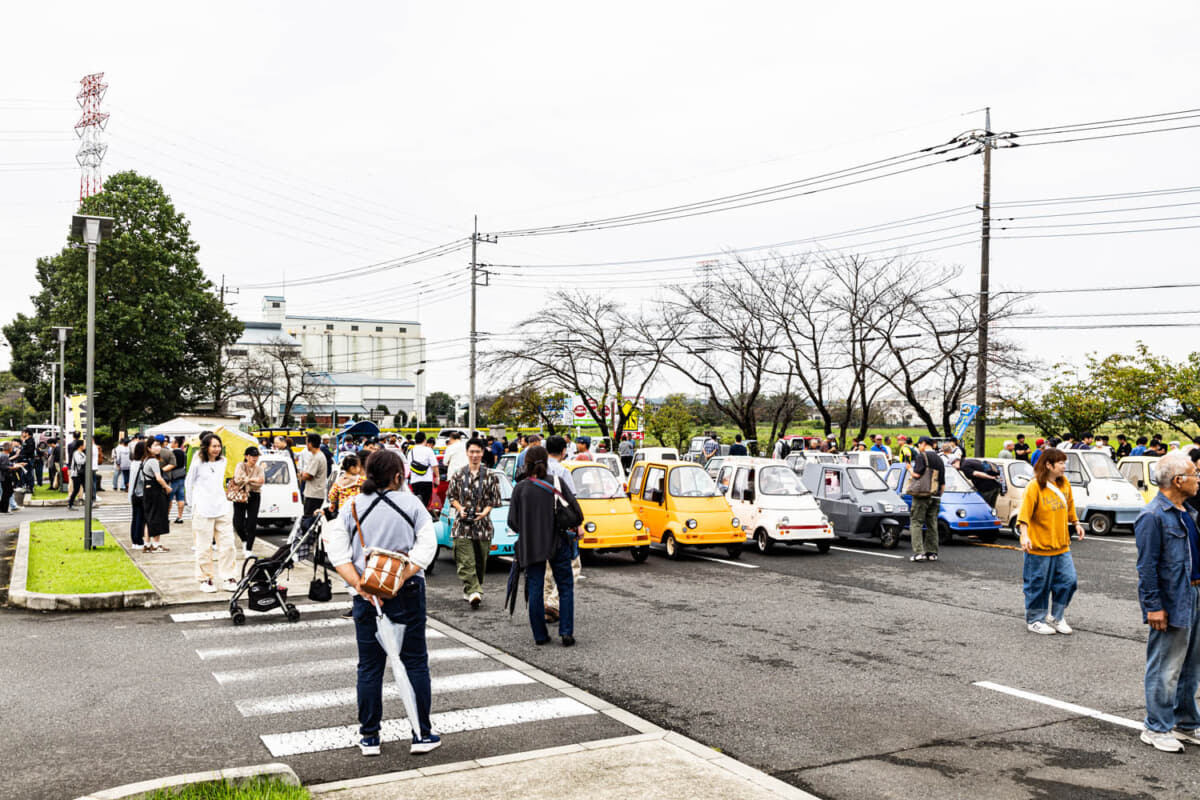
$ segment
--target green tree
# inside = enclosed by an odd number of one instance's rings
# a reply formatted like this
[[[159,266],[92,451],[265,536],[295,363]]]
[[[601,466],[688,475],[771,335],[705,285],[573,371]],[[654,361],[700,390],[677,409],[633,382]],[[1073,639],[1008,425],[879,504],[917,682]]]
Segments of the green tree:
[[[1086,432],[1094,431],[1104,424],[1120,418],[1122,410],[1092,373],[1081,375],[1074,369],[1057,363],[1051,369],[1061,376],[1048,385],[1040,395],[1027,392],[1018,397],[1006,398],[1004,403],[1030,422],[1041,432],[1048,435],[1070,434],[1077,437]]]
[[[425,406],[425,413],[428,418],[432,418],[445,417],[453,423],[455,416],[455,408],[456,404],[454,399],[450,394],[441,391],[432,392],[426,397]]]
[[[402,410],[398,410],[393,418],[393,427],[400,429],[405,426],[407,422],[407,414]]]
[[[238,339],[243,325],[229,314],[201,269],[187,218],[178,212],[157,181],[128,170],[108,177],[103,192],[83,200],[80,213],[114,217],[113,235],[101,242],[97,252],[96,356],[95,361],[96,417],[109,422],[114,431],[126,430],[131,421],[166,419],[202,401],[219,400],[222,349]],[[35,389],[35,398],[46,395],[51,361],[57,361],[57,344],[50,329],[54,326],[74,327],[66,346],[66,389],[81,392],[85,382],[86,346],[87,252],[69,244],[56,255],[37,259],[36,274],[41,290],[33,296],[34,314],[20,316],[2,329],[13,350],[12,373]]]
[[[655,437],[661,446],[675,447],[682,452],[686,448],[693,433],[696,429],[697,421],[689,407],[689,401],[681,394],[673,394],[668,396],[663,404],[655,407],[647,405],[643,412],[643,426],[647,434]]]
[[[304,415],[304,423],[306,428],[314,428],[318,424],[316,414],[310,410]]]
[[[1200,391],[1188,382],[1196,380],[1196,370],[1187,370],[1187,364],[1179,366],[1152,354],[1143,342],[1139,342],[1134,354],[1113,354],[1101,360],[1090,357],[1087,365],[1102,394],[1110,398],[1116,408],[1117,418],[1141,430],[1164,424],[1190,436],[1179,424],[1187,418],[1184,404],[1188,395],[1195,395],[1195,400],[1200,400]],[[1173,401],[1177,395],[1185,399],[1177,403]]]
[[[502,390],[487,410],[488,419],[513,428],[526,424],[544,427],[549,435],[555,435],[561,425],[557,409],[561,407],[567,396],[565,392],[542,393],[530,383],[520,385]]]

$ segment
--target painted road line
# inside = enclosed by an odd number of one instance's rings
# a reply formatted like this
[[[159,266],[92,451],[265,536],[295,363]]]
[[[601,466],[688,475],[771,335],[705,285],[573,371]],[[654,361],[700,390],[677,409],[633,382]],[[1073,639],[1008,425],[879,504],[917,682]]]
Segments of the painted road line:
[[[354,672],[358,663],[358,657],[350,658],[327,659],[217,672],[211,674],[222,685],[267,680],[284,680],[336,673],[344,671],[349,674]],[[468,648],[441,648],[428,650],[428,659],[431,663],[443,661],[487,658],[481,652]]]
[[[1092,535],[1087,537],[1084,541],[1110,543],[1136,546],[1136,539],[1118,539],[1101,537],[1097,535]]]
[[[342,649],[352,652],[356,651],[356,644],[352,638],[344,637],[324,637],[320,638],[305,638],[266,642],[257,642],[252,645],[232,647],[200,648],[195,651],[201,660],[207,660],[236,657],[253,657],[265,654],[324,649]],[[440,639],[445,638],[445,634],[427,627],[426,632],[427,640]]]
[[[1078,715],[1095,719],[1137,730],[1142,730],[1144,726],[1141,722],[1105,713],[1098,710],[1010,687],[988,681],[980,681],[973,684],[977,686],[1046,705]]]
[[[749,564],[730,560],[717,558],[690,553],[685,552],[684,555],[690,558],[697,559],[738,567],[752,569],[756,569],[761,568],[757,565]]]
[[[248,617],[247,624],[241,626],[227,625],[198,628],[183,628],[182,632],[185,638],[190,639],[281,633],[351,625],[353,622],[351,618],[338,617],[304,620],[293,623],[286,622],[274,623],[255,623],[250,621],[253,617]]]
[[[896,559],[904,559],[905,556],[883,553],[870,550],[864,550],[835,546],[831,546],[831,549],[847,552]]]
[[[357,702],[357,689],[351,687],[324,691],[240,700],[235,704],[242,716],[249,717],[288,713],[352,705]],[[535,683],[534,679],[520,672],[510,669],[488,671],[432,677],[432,692],[437,695],[459,691],[465,691]],[[384,700],[399,700],[401,696],[399,688],[395,683],[389,681],[384,684],[383,694]]]
[[[171,614],[172,622],[181,623],[204,621],[212,621],[230,618],[228,610],[220,611],[191,612]],[[321,611],[325,610],[342,612],[350,607],[350,603],[309,603],[305,604],[299,604],[295,606],[298,611],[305,612]]]
[[[970,541],[968,543],[975,546],[999,549],[1004,549],[1017,551],[1021,551],[1020,546]]]
[[[572,698],[558,697],[546,699],[512,703],[431,714],[431,723],[442,735],[517,724],[595,714],[595,710]],[[356,747],[359,737],[358,724],[276,734],[265,734],[260,737],[272,756],[276,758],[303,754]],[[404,719],[391,719],[383,722],[380,733],[383,742],[409,741],[412,734],[408,721]]]

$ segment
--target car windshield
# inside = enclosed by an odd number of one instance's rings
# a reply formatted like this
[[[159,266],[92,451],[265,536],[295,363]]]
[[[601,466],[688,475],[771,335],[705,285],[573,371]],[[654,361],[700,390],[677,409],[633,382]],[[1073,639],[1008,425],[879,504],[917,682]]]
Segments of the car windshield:
[[[888,487],[880,475],[870,467],[853,467],[846,470],[852,485],[859,490],[866,492],[888,491]]]
[[[622,495],[621,488],[617,480],[610,471],[601,465],[575,468],[571,473],[576,492],[576,497],[580,500],[614,498]]]
[[[285,485],[290,483],[290,473],[287,462],[279,460],[265,460],[261,462],[264,469],[266,485]]]
[[[944,490],[949,492],[966,493],[974,492],[975,488],[970,483],[957,469],[947,463],[945,466],[945,485]]]
[[[513,490],[513,486],[507,475],[498,470],[490,470],[498,479],[500,488],[502,504],[508,504],[511,500]]]
[[[700,466],[681,466],[671,471],[668,483],[669,494],[675,497],[703,497],[716,496],[718,493],[711,477]]]
[[[621,473],[620,471],[621,467],[619,457],[612,455],[597,456],[597,462],[606,467],[615,478],[621,478]]]
[[[1112,461],[1105,453],[1097,451],[1079,453],[1095,479],[1124,479]]]
[[[762,495],[785,496],[796,496],[810,493],[802,484],[794,471],[786,466],[768,466],[762,468],[758,474],[758,490]]]
[[[1011,485],[1017,488],[1022,488],[1028,485],[1033,478],[1034,474],[1034,469],[1026,462],[1018,461],[1011,464],[1009,471],[1010,481]]]

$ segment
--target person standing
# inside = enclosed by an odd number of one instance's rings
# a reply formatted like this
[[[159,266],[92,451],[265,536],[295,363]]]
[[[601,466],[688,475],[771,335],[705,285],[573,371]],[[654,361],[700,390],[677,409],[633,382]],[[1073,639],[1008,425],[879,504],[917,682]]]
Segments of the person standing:
[[[730,447],[729,456],[746,456],[749,454],[748,450],[743,442],[743,438],[740,433],[735,435],[734,442]]]
[[[303,484],[303,518],[302,525],[305,532],[312,525],[316,515],[326,500],[327,466],[324,456],[320,449],[321,439],[319,434],[309,433],[306,437],[307,457],[299,477]]]
[[[258,526],[258,516],[261,504],[261,489],[265,482],[265,468],[259,463],[260,451],[256,446],[246,447],[243,460],[235,468],[231,481],[233,487],[245,490],[245,502],[233,502],[233,514],[232,523],[236,533],[243,543],[243,558],[251,557]]]
[[[1114,456],[1117,460],[1132,455],[1132,447],[1124,434],[1118,434],[1116,438],[1118,443]]]
[[[89,448],[80,441],[70,457],[70,476],[72,488],[68,503],[68,509],[73,509],[75,500],[81,489],[84,489],[84,483],[86,475],[86,463]],[[85,490],[90,493],[93,489],[89,487]]]
[[[557,487],[547,483],[548,459],[546,448],[538,445],[528,449],[525,465],[527,478],[519,482],[514,489],[508,515],[508,528],[518,534],[515,550],[518,562],[525,571],[529,598],[529,618],[536,645],[545,645],[550,638],[546,625],[543,593],[546,567],[549,563],[560,598],[558,628],[563,646],[570,647],[576,643],[573,626],[574,598],[574,585],[571,567],[571,544],[556,523],[556,499],[559,495],[582,516],[573,492],[560,480]]]
[[[431,448],[427,446],[424,432],[418,431],[408,454],[410,474],[409,484],[412,491],[427,509],[432,499],[434,476],[437,470],[437,463],[436,456]]]
[[[565,459],[565,440],[558,436],[547,437],[545,446],[548,454],[548,480],[552,482],[557,480],[559,484],[567,487],[574,494],[576,490],[572,474],[562,463]],[[559,595],[556,582],[552,580],[544,580],[544,616],[548,623],[557,621],[559,617]],[[574,596],[578,595],[577,589],[578,583],[582,578],[582,562],[579,552],[577,536],[568,535],[571,547],[571,570],[575,587]]]
[[[176,506],[175,524],[183,524],[183,515],[186,503],[187,454],[184,447],[185,437],[177,435],[174,439],[174,446],[170,451],[172,461],[175,466],[170,472],[171,494],[171,500],[175,502]]]
[[[618,446],[618,455],[627,474],[631,468],[635,447],[628,433],[622,433]]]
[[[127,438],[122,438],[113,451],[112,460],[114,468],[113,479],[113,490],[128,490],[131,465],[130,449]]]
[[[1197,704],[1197,692],[1200,688],[1200,534],[1184,503],[1197,494],[1199,480],[1196,465],[1186,453],[1170,453],[1157,462],[1159,492],[1134,522],[1137,549],[1138,595],[1144,623],[1149,625],[1144,683],[1146,714],[1140,740],[1164,752],[1181,752],[1185,743],[1200,744],[1200,709]]]
[[[10,505],[13,498],[15,487],[22,478],[22,470],[11,457],[14,450],[14,442],[4,442],[0,447],[0,513],[10,513]]]
[[[34,464],[37,459],[36,444],[32,434],[27,430],[22,430],[21,435],[18,459],[24,466],[19,474],[21,483],[25,486],[26,490],[32,495],[35,484]]]
[[[202,440],[195,458],[186,475],[186,493],[192,507],[192,527],[195,550],[195,576],[202,591],[210,593],[218,590],[235,591],[238,583],[235,577],[235,552],[231,505],[225,493],[226,460],[223,456],[223,444],[219,436],[211,435]],[[212,545],[215,539],[218,552],[217,566],[214,574]]]
[[[462,433],[456,430],[451,430],[448,435],[448,444],[443,454],[442,460],[447,476],[453,476],[468,464],[468,443],[464,441]]]
[[[499,481],[496,475],[481,465],[485,444],[478,439],[472,439],[465,445],[467,464],[450,475],[447,497],[456,512],[451,534],[457,574],[463,585],[463,596],[473,609],[478,609],[482,600],[482,588],[494,529],[489,513],[502,503]]]
[[[1065,611],[1077,589],[1077,577],[1070,550],[1070,528],[1074,525],[1079,541],[1084,539],[1084,528],[1077,518],[1070,484],[1065,477],[1066,453],[1056,448],[1047,448],[1036,462],[1034,480],[1026,487],[1017,521],[1021,547],[1024,552],[1023,578],[1025,602],[1025,621],[1030,632],[1045,635],[1074,633],[1065,620]]]
[[[1001,460],[1015,460],[1015,452],[1014,454],[1015,444],[1013,440],[1005,440],[1001,450],[996,457]]]
[[[944,483],[944,465],[936,452],[932,439],[923,435],[918,441],[917,450],[910,467],[911,477],[906,489],[912,498],[910,517],[910,538],[913,551],[910,561],[917,562],[937,561],[939,557],[939,530],[938,517],[940,509],[940,497]]]
[[[436,558],[437,544],[432,518],[416,497],[401,490],[404,482],[404,460],[398,452],[382,449],[371,454],[366,461],[366,478],[359,494],[346,502],[350,513],[340,513],[337,523],[322,528],[322,539],[331,564],[355,592],[352,608],[358,649],[357,688],[360,752],[365,756],[380,756],[380,735],[383,713],[383,679],[388,657],[376,637],[378,615],[382,614],[405,629],[399,655],[415,697],[418,731],[411,739],[410,754],[425,754],[437,748],[442,740],[433,730],[430,715],[432,701],[426,638],[426,606],[424,569]],[[409,555],[401,575],[401,589],[394,598],[372,600],[358,590],[366,562],[367,549],[375,547]]]
[[[170,485],[164,477],[163,465],[160,459],[164,444],[156,439],[148,440],[144,459],[140,467],[143,477],[143,506],[146,528],[144,552],[165,552],[170,549],[161,545],[161,535],[168,533],[170,529],[168,508],[171,490]],[[206,550],[210,546],[206,543]]]
[[[579,436],[576,440],[576,452],[572,460],[579,461],[594,461],[594,457],[591,453],[590,447],[591,445],[591,439],[587,436]]]
[[[1013,454],[1016,460],[1024,461],[1028,463],[1030,461],[1031,449],[1026,440],[1025,434],[1021,433],[1016,436],[1016,440],[1013,447]]]
[[[144,475],[143,464],[146,448],[144,442],[139,441],[133,446],[129,463],[132,480],[127,481],[127,487],[128,497],[131,508],[131,516],[130,539],[133,546],[145,550],[147,526],[144,505]]]
[[[719,453],[720,447],[715,434],[709,433],[707,437],[702,444],[701,453],[703,459],[703,463],[706,464]]]
[[[43,482],[44,470],[48,456],[49,448],[46,441],[41,441],[36,446],[36,450],[34,462],[34,469],[37,486],[43,486]]]

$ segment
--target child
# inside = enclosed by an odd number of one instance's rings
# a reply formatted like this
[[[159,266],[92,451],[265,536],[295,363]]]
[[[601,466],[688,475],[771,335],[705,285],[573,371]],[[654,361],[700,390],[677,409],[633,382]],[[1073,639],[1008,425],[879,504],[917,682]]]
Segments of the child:
[[[361,462],[357,455],[349,454],[342,457],[340,464],[342,470],[330,491],[328,499],[330,509],[336,513],[339,509],[341,504],[359,493],[364,480]]]

